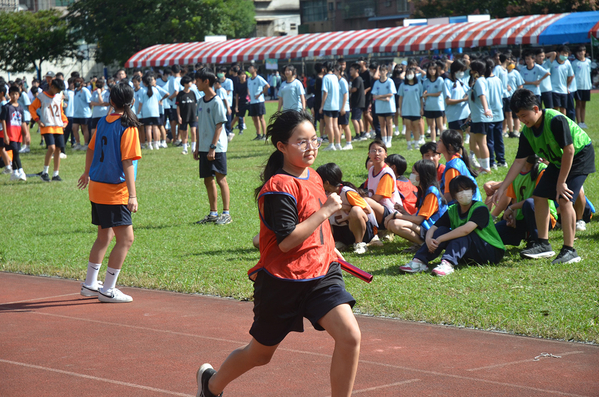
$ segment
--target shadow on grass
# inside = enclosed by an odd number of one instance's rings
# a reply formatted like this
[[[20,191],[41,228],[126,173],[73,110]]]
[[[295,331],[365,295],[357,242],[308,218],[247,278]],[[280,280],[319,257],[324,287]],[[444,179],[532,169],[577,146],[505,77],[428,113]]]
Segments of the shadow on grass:
[[[96,297],[85,298],[81,297],[75,300],[67,300],[69,299],[52,301],[32,302],[27,302],[8,304],[0,304],[0,313],[19,312],[28,312],[40,309],[54,307],[60,307],[77,306],[95,304],[102,304]]]
[[[251,246],[247,248],[237,248],[231,249],[213,250],[190,253],[182,255],[182,257],[205,256],[221,255],[225,254],[238,255],[240,256],[245,255],[256,254],[254,255],[259,256],[259,251]]]

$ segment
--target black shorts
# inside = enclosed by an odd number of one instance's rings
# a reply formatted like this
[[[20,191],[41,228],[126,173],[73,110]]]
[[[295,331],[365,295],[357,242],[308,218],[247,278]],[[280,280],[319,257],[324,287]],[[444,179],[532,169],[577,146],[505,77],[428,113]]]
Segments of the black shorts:
[[[309,109],[313,109],[315,106],[315,96],[312,96],[306,100],[306,108]]]
[[[161,125],[159,117],[149,117],[147,118],[143,118],[139,121],[145,126],[157,126]]]
[[[511,111],[510,108],[510,97],[506,97],[508,98],[502,98],[502,105],[504,113],[507,113]]]
[[[459,120],[448,122],[448,128],[454,130],[461,131],[461,127],[465,124],[467,119],[462,119],[460,120]]]
[[[489,123],[481,122],[476,123],[472,122],[470,130],[470,133],[477,134],[482,134],[486,136],[487,135]]]
[[[131,211],[124,205],[114,205],[98,204],[91,202],[92,224],[99,226],[104,229],[120,226],[125,226],[132,225]]]
[[[385,118],[392,117],[396,114],[394,113],[377,113],[377,116],[380,117]]]
[[[362,118],[362,114],[363,112],[362,108],[353,108],[355,109],[351,109],[351,120],[359,120]]]
[[[338,118],[338,124],[341,125],[348,125],[349,123],[350,112],[348,111],[347,111],[342,115],[340,114]]]
[[[198,126],[198,122],[196,121],[194,121],[190,123],[183,123],[179,126],[179,130],[184,131],[188,130],[188,126],[192,128],[197,128]]]
[[[21,149],[21,142],[14,141],[10,141],[10,143],[9,144],[5,144],[3,138],[0,138],[1,145],[0,147],[2,147],[6,150],[4,151],[11,151],[16,152],[18,153]]]
[[[591,91],[589,90],[577,90],[574,94],[574,98],[578,101],[590,101],[591,97]]]
[[[236,112],[235,116],[240,117],[245,117],[247,111],[248,113],[249,109],[249,104],[245,103],[243,104],[238,104],[237,107],[238,111]]]
[[[98,123],[101,118],[102,117],[94,117],[96,118],[91,118],[91,129],[96,129]]]
[[[564,108],[568,107],[567,106],[568,94],[562,94],[554,92],[552,93],[553,103],[553,107]]]
[[[443,111],[430,111],[424,110],[424,117],[427,118],[436,118],[443,117]]]
[[[164,126],[166,122],[166,116],[163,112],[161,115],[160,113],[158,120],[159,118],[159,124],[160,126]]]
[[[417,121],[421,120],[421,116],[402,116],[402,119],[412,121]]]
[[[64,139],[64,135],[62,134],[42,134],[43,137],[47,146],[56,145],[56,147],[60,148],[64,148],[65,146]]]
[[[207,157],[208,152],[199,152],[199,177],[203,179],[203,178],[214,177],[217,173],[225,175],[227,174],[227,169],[226,152],[219,152],[215,153],[215,160],[211,161],[208,160]]]
[[[72,118],[72,120],[73,124],[84,125],[86,125],[87,126],[89,122],[89,118]]]
[[[317,322],[334,308],[346,303],[353,307],[355,303],[353,296],[345,290],[345,286],[339,263],[332,262],[325,276],[316,280],[302,281],[280,279],[270,275],[264,270],[258,272],[254,285],[254,320],[249,332],[258,342],[266,346],[273,346],[278,344],[291,332],[303,332],[303,317],[307,318],[316,330],[322,331],[325,329]]]
[[[385,206],[383,206],[384,211],[382,219],[383,221],[379,223],[378,228],[379,231],[384,230],[386,230],[386,228],[384,225],[384,220],[393,212],[390,210]]]
[[[254,117],[262,116],[266,114],[265,106],[264,102],[260,102],[258,103],[250,103],[249,106],[249,116]]]
[[[533,196],[535,196],[555,200],[557,194],[556,187],[558,178],[560,171],[555,165],[549,164],[546,169],[533,192]],[[566,182],[567,187],[574,192],[572,199],[570,200],[573,204],[575,202],[586,179],[588,175],[568,175]]]
[[[335,242],[341,242],[346,245],[351,245],[356,243],[354,235],[350,229],[348,225],[344,226],[338,226],[332,225],[332,231]],[[374,228],[371,222],[367,220],[366,225],[366,230],[363,238],[363,242],[368,243],[371,241],[375,234],[374,232]]]
[[[165,109],[165,113],[166,119],[167,117],[169,121],[178,123],[178,119],[177,110],[176,108],[168,108],[170,109]]]
[[[547,92],[542,92],[541,95],[542,104],[543,104],[545,108],[550,109],[554,108],[553,103],[553,93],[550,91],[545,91]]]
[[[333,111],[323,110],[323,115],[327,117],[334,118],[338,118],[339,116],[339,111]]]

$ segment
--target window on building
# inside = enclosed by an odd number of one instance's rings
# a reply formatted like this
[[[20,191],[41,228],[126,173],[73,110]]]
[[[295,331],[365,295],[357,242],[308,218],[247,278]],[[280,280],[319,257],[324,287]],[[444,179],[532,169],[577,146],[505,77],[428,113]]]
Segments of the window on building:
[[[390,0],[386,0],[385,3],[385,7],[391,7],[392,3],[392,1]]]
[[[333,2],[329,2],[328,4],[328,8],[330,11],[334,11],[334,7],[335,3]]]
[[[373,17],[376,15],[376,0],[345,0],[344,6],[345,14],[344,14],[346,19],[354,18],[358,18]]]
[[[397,0],[397,11],[402,13],[409,12],[409,6],[408,1],[410,0]]]
[[[308,1],[302,2],[302,23],[312,22],[319,21],[324,21],[328,19],[327,2],[324,0],[317,0],[313,1]]]

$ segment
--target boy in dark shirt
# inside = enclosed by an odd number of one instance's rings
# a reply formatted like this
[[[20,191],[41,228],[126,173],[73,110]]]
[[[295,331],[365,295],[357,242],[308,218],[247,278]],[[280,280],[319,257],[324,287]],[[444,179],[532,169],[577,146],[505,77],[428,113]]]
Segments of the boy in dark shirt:
[[[246,113],[249,109],[248,92],[247,80],[247,76],[246,72],[242,68],[238,72],[238,81],[234,88],[234,102],[235,106],[234,108],[235,116],[231,124],[232,130],[238,121],[239,123],[238,127],[240,136],[246,128],[244,120]]]
[[[10,178],[11,181],[26,181],[26,175],[23,170],[20,159],[19,152],[21,148],[22,130],[24,123],[24,109],[19,105],[18,100],[20,96],[20,89],[16,86],[9,87],[9,94],[10,102],[2,107],[0,118],[1,119],[3,134],[3,143],[5,150],[13,152],[13,159],[12,163],[13,173]]]
[[[196,94],[191,90],[192,80],[188,75],[181,78],[181,83],[185,89],[177,94],[176,101],[177,108],[176,108],[183,147],[182,154],[188,154],[188,125],[192,130],[192,135],[195,128],[196,130],[198,125],[196,112],[197,106]]]
[[[350,66],[349,71],[351,79],[350,84],[351,84],[350,93],[350,102],[351,118],[356,134],[355,139],[361,141],[366,140],[362,118],[363,109],[365,105],[364,83],[359,73],[360,69],[359,63],[355,63]]]

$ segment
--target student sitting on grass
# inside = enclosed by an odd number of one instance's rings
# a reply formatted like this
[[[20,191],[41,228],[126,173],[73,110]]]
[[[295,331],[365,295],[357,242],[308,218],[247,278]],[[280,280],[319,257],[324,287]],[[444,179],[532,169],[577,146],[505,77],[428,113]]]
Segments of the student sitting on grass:
[[[397,211],[389,215],[385,220],[385,227],[390,231],[416,244],[421,245],[424,241],[426,233],[430,228],[445,212],[447,208],[445,199],[440,192],[436,178],[436,171],[434,163],[428,160],[419,160],[414,164],[410,177],[410,181],[413,186],[417,187],[417,211],[413,216],[405,211]]]
[[[436,167],[437,173],[437,179],[439,183],[443,180],[443,176],[446,166],[439,162],[441,155],[437,150],[437,142],[428,142],[420,147],[420,152],[423,160],[430,160],[434,162]]]
[[[396,185],[402,201],[402,205],[396,205],[396,209],[401,209],[412,215],[416,214],[417,210],[416,205],[417,200],[418,188],[412,184],[410,180],[404,176],[404,174],[407,168],[407,162],[404,157],[398,154],[392,154],[385,159],[385,163],[392,169],[396,176]]]
[[[480,264],[491,263],[495,264],[501,261],[505,252],[505,247],[495,227],[488,209],[483,202],[473,200],[473,195],[477,188],[476,184],[467,176],[461,175],[453,179],[450,184],[451,196],[457,203],[450,206],[445,213],[430,228],[426,234],[425,243],[419,250],[411,261],[404,266],[400,266],[400,270],[411,273],[423,272],[428,270],[428,263],[438,257],[444,251],[440,265],[434,268],[432,272],[441,277],[452,273],[459,262],[468,259]]]
[[[354,254],[364,254],[367,250],[367,245],[375,236],[378,225],[372,209],[360,195],[353,184],[342,180],[343,177],[342,172],[338,165],[334,163],[328,163],[318,167],[317,172],[323,181],[323,185],[327,194],[336,193],[342,199],[342,208],[333,214],[329,219],[332,229],[334,239],[338,248],[340,243],[344,246],[353,245]]]
[[[595,155],[593,146],[589,137],[576,123],[557,111],[550,109],[540,109],[536,96],[530,90],[520,89],[513,94],[510,105],[524,126],[520,137],[516,158],[503,183],[496,193],[496,201],[506,193],[507,189],[518,175],[528,156],[537,154],[550,162],[543,176],[534,190],[535,218],[538,231],[538,240],[530,247],[521,252],[521,256],[527,258],[541,258],[552,257],[554,253],[548,240],[549,218],[549,207],[548,200],[556,200],[560,207],[563,233],[563,247],[553,264],[579,262],[581,258],[573,247],[576,229],[576,215],[573,205],[587,176],[595,171]]]
[[[478,174],[470,168],[470,162],[467,151],[463,146],[462,136],[458,131],[452,130],[446,130],[441,135],[440,139],[437,143],[437,152],[444,156],[446,161],[446,165],[440,185],[441,191],[444,195],[448,203],[451,204],[452,200],[449,187],[451,180],[460,175],[468,176],[477,186],[475,178]],[[482,198],[478,188],[473,192],[475,200],[480,201]]]

